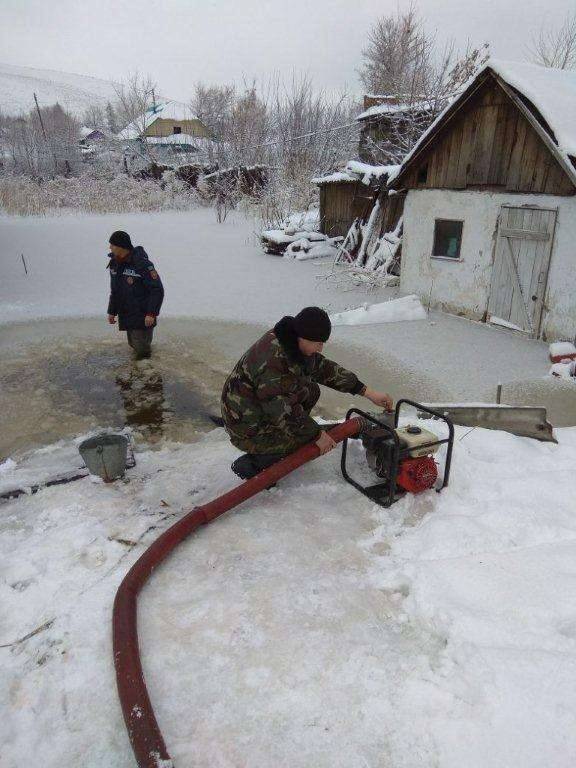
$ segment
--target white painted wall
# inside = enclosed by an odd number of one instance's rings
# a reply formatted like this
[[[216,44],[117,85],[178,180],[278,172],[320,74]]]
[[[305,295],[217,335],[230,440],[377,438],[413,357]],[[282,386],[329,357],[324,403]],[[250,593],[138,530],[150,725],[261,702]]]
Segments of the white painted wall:
[[[401,291],[408,293],[416,293],[428,302],[447,311],[480,320],[487,309],[497,223],[500,207],[504,204],[519,206],[527,205],[558,209],[556,229],[553,244],[542,329],[545,338],[549,340],[564,338],[573,339],[576,333],[576,197],[567,198],[549,195],[527,195],[478,191],[428,190],[409,190],[405,204],[402,252]],[[464,220],[460,260],[431,258],[433,245],[434,223],[435,218]]]

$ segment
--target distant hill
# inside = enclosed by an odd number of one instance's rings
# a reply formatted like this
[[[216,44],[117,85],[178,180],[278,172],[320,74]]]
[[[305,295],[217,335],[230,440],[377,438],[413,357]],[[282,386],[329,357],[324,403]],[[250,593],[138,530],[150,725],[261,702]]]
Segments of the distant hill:
[[[104,106],[115,98],[114,84],[110,81],[92,77],[67,73],[45,69],[37,69],[0,63],[0,112],[9,115],[16,115],[30,111],[34,107],[33,92],[37,95],[41,107],[57,103],[80,119],[88,105],[97,104]]]

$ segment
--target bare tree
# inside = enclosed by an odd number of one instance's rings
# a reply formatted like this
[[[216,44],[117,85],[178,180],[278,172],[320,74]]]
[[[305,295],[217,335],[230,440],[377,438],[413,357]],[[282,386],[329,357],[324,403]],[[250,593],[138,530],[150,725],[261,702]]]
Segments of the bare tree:
[[[87,127],[93,129],[103,130],[106,125],[106,118],[104,109],[99,104],[92,104],[85,111],[82,120],[82,124]]]
[[[334,170],[341,162],[349,157],[358,134],[358,128],[352,112],[352,100],[345,94],[331,98],[321,91],[315,91],[312,81],[306,74],[299,77],[293,76],[287,85],[279,81],[275,85],[270,106],[271,122],[274,127],[274,144],[273,149],[274,163],[282,168],[287,179],[293,181]]]
[[[156,101],[157,86],[150,76],[143,76],[137,72],[129,77],[126,82],[115,86],[115,90],[117,101],[116,110],[120,124],[124,127],[132,123],[141,135],[147,127],[147,118]]]
[[[424,33],[422,22],[412,4],[406,12],[397,11],[395,14],[380,18],[369,32],[367,46],[362,53],[364,61],[359,73],[363,85],[370,93],[387,95],[414,94],[422,95],[426,76],[426,69],[431,63],[434,41]]]
[[[222,86],[216,85],[208,86],[200,82],[196,84],[191,104],[192,111],[210,130],[214,139],[223,141],[229,134],[233,108],[236,96],[234,86],[226,85]]]
[[[79,149],[79,122],[63,109],[58,103],[49,107],[42,107],[37,110],[33,110],[26,116],[4,118],[3,141],[10,167],[14,172],[36,177],[63,175],[70,175],[78,169],[80,160]]]
[[[155,162],[156,158],[151,146],[146,141],[145,132],[149,124],[150,116],[154,109],[156,102],[156,94],[157,86],[150,76],[146,76],[136,73],[129,77],[125,83],[115,86],[116,98],[116,112],[119,122],[123,128],[130,126],[134,129],[135,138],[139,138],[142,143],[142,152],[148,160]]]
[[[541,66],[562,69],[576,69],[576,12],[565,17],[560,27],[542,26],[538,35],[534,37],[531,44],[527,50],[533,61]]]
[[[457,94],[463,85],[488,58],[488,45],[458,53],[454,42],[448,42],[442,51],[438,50],[435,36],[426,34],[420,18],[412,5],[406,13],[401,12],[378,19],[369,36],[369,45],[363,52],[364,62],[360,74],[363,83],[370,92],[388,97],[389,103],[384,113],[376,114],[365,123],[361,140],[361,154],[363,158],[380,164],[399,163],[451,98]]]
[[[228,140],[231,152],[236,164],[248,165],[260,162],[265,149],[264,145],[270,136],[269,131],[270,125],[266,98],[259,95],[257,91],[256,83],[254,82],[246,87],[244,93],[236,98],[232,109]]]

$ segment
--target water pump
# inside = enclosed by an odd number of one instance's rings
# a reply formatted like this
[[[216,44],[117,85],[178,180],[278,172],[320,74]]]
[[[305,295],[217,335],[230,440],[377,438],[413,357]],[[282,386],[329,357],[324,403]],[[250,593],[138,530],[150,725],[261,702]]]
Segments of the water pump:
[[[405,399],[399,400],[393,413],[374,415],[353,408],[348,412],[347,419],[355,413],[363,418],[365,426],[360,436],[365,452],[368,466],[379,482],[368,486],[362,485],[351,477],[347,466],[348,440],[343,440],[341,465],[343,477],[358,490],[375,502],[387,507],[407,493],[417,493],[434,488],[439,491],[448,485],[453,445],[454,429],[451,420],[439,412],[417,403]],[[399,427],[400,412],[405,404],[445,422],[448,427],[448,438],[440,439],[433,433],[415,424]],[[442,481],[438,483],[438,467],[435,458],[440,446],[447,445]]]

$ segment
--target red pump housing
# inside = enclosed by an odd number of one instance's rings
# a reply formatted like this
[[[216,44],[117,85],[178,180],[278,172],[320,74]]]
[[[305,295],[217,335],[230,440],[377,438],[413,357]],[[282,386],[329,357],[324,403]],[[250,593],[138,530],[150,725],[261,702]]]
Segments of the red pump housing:
[[[400,462],[396,484],[406,491],[415,494],[428,490],[434,487],[438,476],[437,464],[432,456],[423,456],[425,457],[407,458]]]

